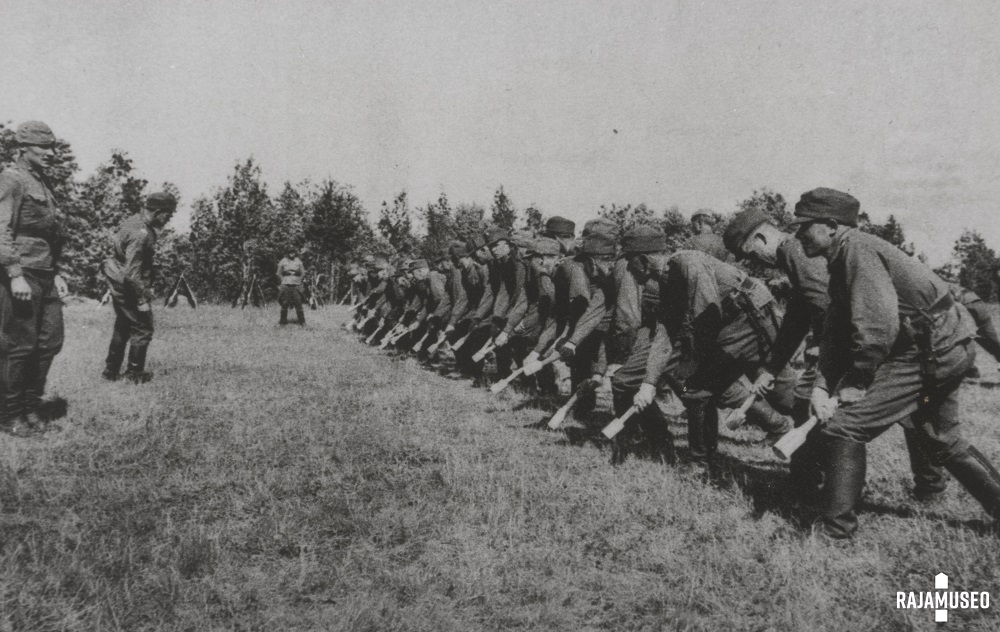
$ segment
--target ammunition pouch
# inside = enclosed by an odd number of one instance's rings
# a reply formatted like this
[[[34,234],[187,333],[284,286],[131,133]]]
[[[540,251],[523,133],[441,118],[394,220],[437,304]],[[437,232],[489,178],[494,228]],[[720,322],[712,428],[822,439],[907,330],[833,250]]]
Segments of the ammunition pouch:
[[[766,351],[773,345],[777,330],[780,324],[780,320],[775,310],[775,305],[773,297],[764,285],[751,277],[747,277],[724,298],[722,308],[724,322],[730,322],[743,314],[747,315],[747,320],[757,337],[762,351]]]

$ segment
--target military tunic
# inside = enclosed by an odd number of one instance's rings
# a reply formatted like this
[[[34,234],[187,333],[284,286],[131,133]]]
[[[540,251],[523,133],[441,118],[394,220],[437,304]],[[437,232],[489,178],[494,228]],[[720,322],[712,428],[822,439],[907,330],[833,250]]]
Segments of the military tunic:
[[[52,361],[62,348],[64,337],[62,302],[55,287],[54,277],[57,273],[63,241],[63,226],[54,196],[45,180],[21,160],[0,173],[0,265],[3,271],[3,282],[0,291],[0,416],[4,420],[32,411],[40,404]],[[14,300],[10,287],[11,279],[22,276],[31,289],[30,301]]]
[[[853,228],[839,235],[828,265],[830,276],[830,301],[820,353],[818,386],[831,391],[848,386],[866,390],[860,401],[842,404],[822,429],[823,434],[861,443],[870,441],[896,422],[915,425],[927,437],[927,448],[937,464],[968,448],[958,429],[958,387],[975,358],[971,340],[976,332],[967,310],[957,307],[947,284],[922,263],[885,241]]]

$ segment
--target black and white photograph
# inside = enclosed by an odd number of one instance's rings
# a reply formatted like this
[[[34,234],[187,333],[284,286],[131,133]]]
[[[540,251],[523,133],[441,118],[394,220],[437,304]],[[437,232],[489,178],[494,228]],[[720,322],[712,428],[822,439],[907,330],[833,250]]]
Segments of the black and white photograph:
[[[87,0],[53,3],[7,0],[0,21],[0,632],[549,632],[903,632],[1000,630],[1000,6],[992,1],[665,0]]]

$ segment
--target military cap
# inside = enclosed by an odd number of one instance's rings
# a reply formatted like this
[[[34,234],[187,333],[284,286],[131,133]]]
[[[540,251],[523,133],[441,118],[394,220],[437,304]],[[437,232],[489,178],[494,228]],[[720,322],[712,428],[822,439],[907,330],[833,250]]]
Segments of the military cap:
[[[488,247],[502,240],[512,241],[510,232],[498,227],[493,227],[486,230],[484,234],[484,238]]]
[[[627,231],[622,240],[622,250],[623,254],[638,254],[655,253],[665,251],[667,246],[665,234],[660,230],[651,226],[639,225]]]
[[[584,236],[581,252],[587,255],[614,255],[616,251],[616,240],[612,236],[599,232],[594,232]]]
[[[373,263],[373,268],[381,270],[387,270],[391,269],[391,265],[390,265],[389,261],[383,258],[376,258]]]
[[[749,209],[736,214],[729,223],[723,235],[723,242],[727,249],[733,253],[740,254],[740,247],[752,233],[760,226],[769,220],[769,215],[758,209]]]
[[[482,234],[475,234],[470,237],[466,243],[466,246],[469,252],[469,253],[473,253],[488,244],[485,238]]]
[[[449,255],[456,258],[460,258],[468,255],[470,252],[466,242],[458,241],[453,241],[449,243],[448,251]]]
[[[172,194],[165,192],[156,192],[149,195],[146,199],[146,208],[157,211],[175,211],[177,204],[176,198]],[[296,246],[293,243],[293,248]]]
[[[516,230],[511,232],[510,237],[511,242],[520,249],[525,250],[531,246],[534,240],[534,236],[532,232],[528,230]]]
[[[590,220],[585,223],[582,233],[582,237],[585,238],[592,234],[598,233],[615,238],[618,234],[618,225],[606,219],[598,218],[599,219]]]
[[[15,136],[16,142],[23,145],[40,145],[42,146],[55,144],[56,139],[51,129],[45,123],[38,121],[27,121],[18,126]]]
[[[714,217],[710,213],[703,211],[698,211],[693,214],[691,218],[692,223],[700,218],[714,224]]]
[[[799,224],[816,220],[833,220],[840,224],[855,227],[857,226],[860,207],[859,201],[850,194],[827,188],[817,188],[802,194],[800,199],[795,206],[794,219],[790,224]]]
[[[575,223],[571,220],[558,216],[553,216],[546,221],[545,228],[545,232],[549,236],[555,237],[572,238],[575,236]]]
[[[562,254],[562,245],[555,239],[547,237],[540,237],[533,241],[531,245],[526,249],[529,256],[544,256],[549,255],[558,256]]]
[[[409,262],[408,269],[411,271],[423,268],[428,268],[429,266],[428,262],[424,259],[415,259]]]

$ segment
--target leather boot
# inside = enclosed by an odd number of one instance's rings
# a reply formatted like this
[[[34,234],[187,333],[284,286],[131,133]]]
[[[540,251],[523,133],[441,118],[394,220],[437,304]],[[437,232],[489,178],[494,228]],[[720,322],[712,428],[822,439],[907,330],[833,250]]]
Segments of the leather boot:
[[[947,489],[947,480],[944,475],[943,468],[931,464],[931,454],[923,439],[924,435],[915,429],[904,428],[904,435],[909,454],[911,469],[915,486],[913,492],[917,500],[928,501],[937,497]]]
[[[954,456],[946,462],[944,466],[947,470],[983,507],[986,512],[994,519],[1000,520],[1000,474],[985,456],[980,453],[975,447],[970,446],[964,451]]]
[[[858,526],[855,508],[860,500],[866,477],[866,444],[858,443],[835,437],[825,437],[824,445],[825,481],[821,511],[821,528],[824,535],[836,539],[843,539],[852,537]]]
[[[144,371],[148,346],[138,346],[132,345],[129,350],[127,369],[123,375],[123,378],[137,384],[148,383],[153,377],[152,373]]]
[[[779,437],[792,428],[792,423],[790,418],[778,412],[765,399],[757,399],[750,407],[747,411],[746,416],[747,422],[760,428],[766,432],[769,438],[775,438]]]
[[[689,448],[693,459],[699,462],[707,462],[716,453],[718,434],[718,412],[714,405],[708,400],[700,400],[685,401],[685,407],[687,411],[688,435]]]
[[[821,456],[822,452],[821,447],[823,443],[821,435],[815,428],[807,437],[805,443],[791,455],[789,465],[789,474],[790,488],[794,501],[803,506],[815,505],[820,499],[820,495],[823,484],[823,477]]]
[[[288,322],[287,318],[288,314],[288,307],[281,307],[280,314],[279,325],[286,325]]]
[[[654,461],[668,465],[675,465],[676,457],[672,435],[669,430],[666,420],[655,401],[640,413],[638,421],[645,436],[650,456]]]

